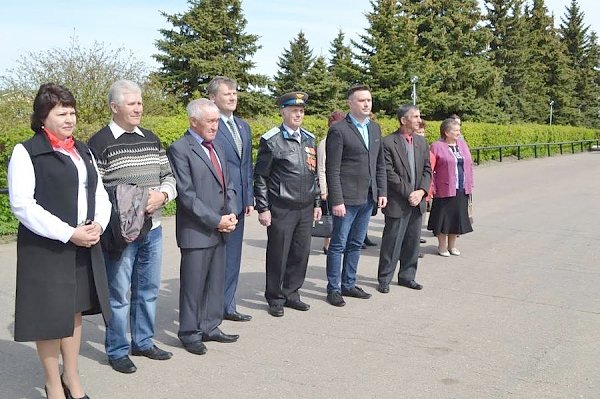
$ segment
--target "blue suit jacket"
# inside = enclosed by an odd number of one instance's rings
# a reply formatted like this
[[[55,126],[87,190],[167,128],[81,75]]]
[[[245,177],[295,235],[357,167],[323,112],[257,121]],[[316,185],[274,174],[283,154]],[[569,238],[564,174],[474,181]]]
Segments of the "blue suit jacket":
[[[254,206],[253,183],[252,148],[252,136],[250,126],[242,119],[234,116],[243,144],[243,149],[241,159],[238,153],[231,133],[227,125],[220,118],[218,130],[215,141],[224,151],[228,167],[230,180],[236,193],[237,202],[236,207],[240,213],[244,212],[245,206]]]

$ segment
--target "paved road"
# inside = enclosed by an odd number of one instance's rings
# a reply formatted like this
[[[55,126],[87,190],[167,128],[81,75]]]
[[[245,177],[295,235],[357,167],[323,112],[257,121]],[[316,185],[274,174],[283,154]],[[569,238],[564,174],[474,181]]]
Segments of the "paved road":
[[[359,269],[359,284],[374,294],[370,300],[348,299],[346,307],[337,309],[325,303],[325,256],[320,253],[320,240],[314,239],[303,296],[312,307],[307,313],[286,309],[285,318],[269,317],[263,297],[266,234],[253,215],[247,225],[239,302],[240,310],[255,317],[250,323],[223,322],[223,331],[242,335],[237,344],[208,343],[208,355],[197,357],[184,352],[176,338],[178,310],[178,253],[174,239],[174,219],[165,219],[164,266],[156,333],[158,344],[174,352],[174,359],[162,362],[134,358],[139,372],[129,376],[111,371],[103,352],[103,325],[98,317],[86,318],[80,368],[85,386],[92,398],[167,398],[172,397],[243,398],[600,398],[600,240],[597,226],[600,219],[600,189],[598,183],[600,152],[486,165],[476,168],[475,232],[459,238],[460,257],[442,258],[435,254],[435,240],[428,234],[417,278],[425,287],[420,293],[393,285],[390,295],[375,292],[378,249],[364,250]],[[0,245],[0,398],[42,398],[43,377],[33,345],[12,342],[15,269],[15,244]],[[379,215],[371,222],[370,235],[379,241],[384,221]]]

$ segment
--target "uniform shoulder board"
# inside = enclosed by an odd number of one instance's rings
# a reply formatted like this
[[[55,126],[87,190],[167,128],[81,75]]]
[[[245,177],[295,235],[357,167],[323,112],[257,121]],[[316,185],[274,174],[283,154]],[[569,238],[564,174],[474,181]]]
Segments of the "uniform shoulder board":
[[[315,135],[308,131],[302,128],[301,127],[301,131],[310,137],[314,139],[315,139]]]
[[[274,127],[268,131],[261,136],[263,139],[267,140],[269,139],[281,131],[279,127]]]

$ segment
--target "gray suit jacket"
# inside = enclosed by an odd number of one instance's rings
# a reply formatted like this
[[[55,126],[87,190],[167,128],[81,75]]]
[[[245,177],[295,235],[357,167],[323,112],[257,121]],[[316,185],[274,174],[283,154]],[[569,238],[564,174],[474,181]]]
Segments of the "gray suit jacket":
[[[371,188],[372,200],[377,204],[377,198],[387,196],[385,163],[381,143],[381,131],[379,125],[373,121],[368,124],[369,138],[369,148],[366,147],[360,133],[351,120],[348,114],[345,119],[333,124],[329,129],[326,141],[326,175],[328,190],[328,200],[330,205],[362,205],[366,203],[368,194]]]
[[[386,165],[387,177],[388,201],[387,206],[381,211],[387,216],[398,218],[406,215],[413,209],[408,202],[408,196],[413,190],[413,185],[410,180],[409,163],[404,145],[400,140],[405,140],[398,131],[383,139],[383,146]],[[413,143],[415,162],[415,189],[422,189],[426,193],[419,205],[421,214],[425,212],[425,199],[430,187],[431,181],[431,170],[429,158],[429,150],[428,145],[424,138],[418,135],[413,135]]]
[[[219,159],[227,187],[225,194],[210,159],[202,147],[188,130],[183,137],[172,143],[168,150],[169,159],[176,179],[178,192],[176,218],[176,235],[177,243],[180,248],[208,248],[223,242],[225,234],[218,232],[217,228],[222,215],[231,213],[238,214],[240,210],[236,209],[236,196],[229,177],[224,151],[217,144],[213,143],[215,151]]]

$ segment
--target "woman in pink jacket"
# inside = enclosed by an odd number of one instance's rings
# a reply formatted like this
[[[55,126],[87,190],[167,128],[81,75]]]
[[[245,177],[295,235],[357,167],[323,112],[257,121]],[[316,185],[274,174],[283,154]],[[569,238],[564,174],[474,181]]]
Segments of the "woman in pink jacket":
[[[428,227],[438,239],[438,255],[446,257],[453,255],[460,256],[460,252],[456,247],[456,239],[458,235],[462,235],[473,231],[468,215],[468,202],[473,186],[473,163],[468,145],[463,139],[459,139],[460,133],[460,124],[455,119],[449,118],[441,122],[440,131],[441,139],[431,144],[430,151],[433,176],[433,193],[434,199],[428,223]]]

